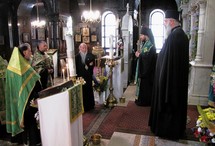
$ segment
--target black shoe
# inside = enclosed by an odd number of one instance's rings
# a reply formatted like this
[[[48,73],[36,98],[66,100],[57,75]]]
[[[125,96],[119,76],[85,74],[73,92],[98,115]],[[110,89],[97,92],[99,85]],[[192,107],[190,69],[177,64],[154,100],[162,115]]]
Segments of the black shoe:
[[[135,104],[138,106],[142,106],[142,104],[140,104],[138,100],[135,100]]]

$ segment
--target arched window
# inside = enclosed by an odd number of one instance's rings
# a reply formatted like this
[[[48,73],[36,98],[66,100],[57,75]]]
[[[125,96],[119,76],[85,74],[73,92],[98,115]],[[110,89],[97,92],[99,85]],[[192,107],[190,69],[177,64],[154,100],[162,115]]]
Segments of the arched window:
[[[116,28],[116,16],[112,13],[114,12],[108,11],[107,11],[103,13],[102,16],[102,24],[101,22],[102,28],[102,47],[106,50],[104,51],[108,51],[108,50],[110,46],[109,39],[110,35],[113,35],[113,42],[115,42]]]
[[[152,31],[154,36],[156,49],[158,53],[159,53],[162,48],[164,41],[164,28],[163,21],[164,23],[165,14],[162,10],[158,9],[153,10],[150,14],[149,19],[149,27],[150,27]]]

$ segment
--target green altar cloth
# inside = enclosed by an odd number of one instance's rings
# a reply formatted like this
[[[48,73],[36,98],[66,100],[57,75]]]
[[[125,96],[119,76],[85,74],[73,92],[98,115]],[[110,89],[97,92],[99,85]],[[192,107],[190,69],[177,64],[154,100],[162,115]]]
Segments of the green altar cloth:
[[[77,84],[72,87],[68,89],[69,94],[70,106],[70,119],[71,123],[77,119],[78,117],[84,113],[83,102],[82,87],[82,85],[81,84]]]

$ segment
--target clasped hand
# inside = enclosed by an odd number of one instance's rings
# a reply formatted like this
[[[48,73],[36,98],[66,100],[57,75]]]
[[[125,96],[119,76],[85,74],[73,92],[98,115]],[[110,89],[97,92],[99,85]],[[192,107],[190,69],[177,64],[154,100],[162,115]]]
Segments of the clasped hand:
[[[32,99],[30,102],[30,106],[33,107],[38,108],[38,106],[37,99]]]
[[[136,57],[139,57],[140,53],[139,51],[136,51],[135,54]]]
[[[48,69],[48,73],[51,74],[49,73],[53,73],[53,69]]]

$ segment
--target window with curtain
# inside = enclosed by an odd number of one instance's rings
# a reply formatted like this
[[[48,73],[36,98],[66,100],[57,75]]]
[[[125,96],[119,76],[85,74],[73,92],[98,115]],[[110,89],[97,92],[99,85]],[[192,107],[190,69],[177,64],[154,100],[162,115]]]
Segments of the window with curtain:
[[[149,26],[151,29],[153,33],[155,41],[155,45],[157,52],[158,54],[162,48],[164,41],[164,35],[165,31],[164,30],[164,26],[163,21],[164,23],[165,14],[162,10],[158,9],[153,10],[150,14],[149,19]]]
[[[110,35],[113,35],[113,42],[115,42],[116,28],[116,16],[112,13],[114,12],[109,11],[107,11],[103,13],[102,16],[102,23],[101,21],[102,29],[102,46],[105,50],[106,51],[108,52],[110,46],[109,39]]]

